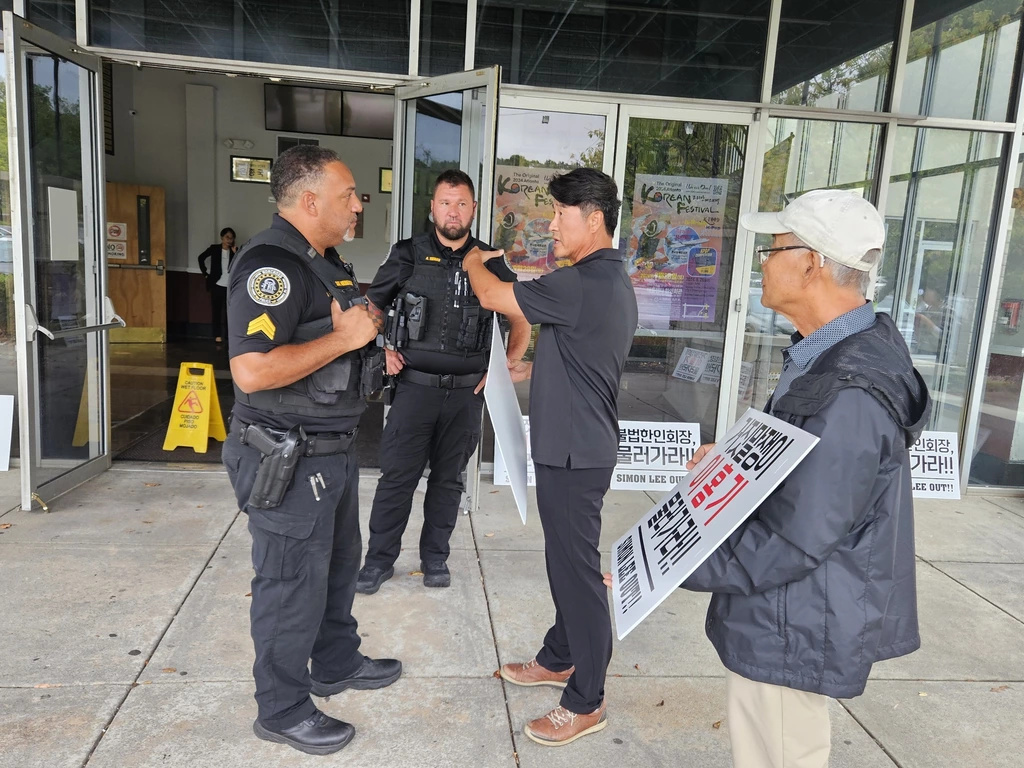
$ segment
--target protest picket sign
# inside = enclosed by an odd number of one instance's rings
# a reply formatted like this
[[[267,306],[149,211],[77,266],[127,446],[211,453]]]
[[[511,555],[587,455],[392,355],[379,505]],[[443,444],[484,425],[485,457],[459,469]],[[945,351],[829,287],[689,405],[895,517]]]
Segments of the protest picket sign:
[[[503,462],[523,524],[526,525],[527,507],[527,445],[523,417],[506,360],[506,351],[496,313],[492,322],[492,339],[487,379],[484,391],[485,399],[495,436],[496,450]]]
[[[958,500],[961,498],[960,487],[958,436],[956,432],[945,432],[925,431],[910,449],[913,496],[917,498],[934,498]]]
[[[700,423],[632,421],[619,421],[619,442],[616,462],[610,484],[611,490],[667,490],[673,488],[687,473],[685,466],[700,445]],[[509,485],[509,476],[500,451],[495,447],[494,485]],[[528,416],[522,417],[527,440],[527,486],[536,486],[535,468],[532,459],[529,442],[530,424]]]
[[[818,442],[817,437],[764,413],[750,409],[691,471],[687,477],[674,488],[615,544],[612,549],[613,599],[617,633],[620,640],[636,627],[704,561],[757,507],[802,460]]]
[[[166,452],[179,447],[192,447],[196,453],[206,453],[209,438],[223,442],[227,437],[216,388],[213,366],[205,363],[181,363],[174,403],[163,447]]]

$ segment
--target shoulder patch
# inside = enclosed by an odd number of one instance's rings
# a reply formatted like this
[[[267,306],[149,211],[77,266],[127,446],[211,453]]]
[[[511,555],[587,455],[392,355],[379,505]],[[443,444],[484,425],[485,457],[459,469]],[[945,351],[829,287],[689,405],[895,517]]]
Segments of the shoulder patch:
[[[271,307],[282,304],[290,294],[290,281],[283,271],[272,267],[262,267],[254,271],[250,276],[247,282],[247,290],[249,295],[258,305]]]
[[[276,333],[276,326],[267,313],[264,312],[248,324],[247,331],[247,336],[253,336],[262,332],[269,340],[273,341]]]

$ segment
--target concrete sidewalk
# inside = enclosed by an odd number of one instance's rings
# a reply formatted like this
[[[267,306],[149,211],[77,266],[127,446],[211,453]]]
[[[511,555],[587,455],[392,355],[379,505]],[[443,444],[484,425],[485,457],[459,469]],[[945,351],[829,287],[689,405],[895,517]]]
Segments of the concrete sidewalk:
[[[481,511],[461,518],[453,539],[451,590],[426,590],[416,575],[419,526],[414,515],[394,577],[373,597],[357,596],[355,610],[367,655],[398,656],[406,667],[401,681],[380,692],[348,692],[318,704],[357,727],[355,742],[335,756],[313,757],[253,737],[252,645],[248,634],[249,538],[223,473],[123,465],[53,503],[51,514],[12,512],[0,517],[0,723],[0,768],[222,768],[329,765],[399,767],[697,766],[730,767],[723,669],[702,631],[708,597],[679,591],[616,648],[608,678],[609,727],[564,749],[541,748],[522,736],[523,724],[557,704],[558,691],[509,687],[493,676],[500,663],[532,658],[552,617],[535,505],[528,526],[521,525],[508,489],[483,486]],[[908,657],[877,665],[864,697],[833,704],[833,768],[1021,766],[1024,760],[1024,499],[969,497],[960,502],[918,502],[919,607],[924,648]],[[610,492],[604,512],[604,550],[653,503],[644,493]],[[364,540],[375,478],[364,477],[361,486]]]

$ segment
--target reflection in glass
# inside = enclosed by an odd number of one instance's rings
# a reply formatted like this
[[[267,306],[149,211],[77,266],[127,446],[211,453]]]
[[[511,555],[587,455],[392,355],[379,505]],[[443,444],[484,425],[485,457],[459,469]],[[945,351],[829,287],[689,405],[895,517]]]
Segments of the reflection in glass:
[[[1024,487],[1024,154],[1018,158],[1004,266],[997,290],[998,303],[987,365],[977,438],[970,474],[970,483],[997,486]]]
[[[1007,114],[1022,11],[1020,0],[983,0],[975,3],[960,2],[954,3],[916,2],[900,111],[935,116],[996,121],[1012,120]],[[951,5],[958,10],[949,13]]]
[[[412,229],[409,235],[429,231],[432,225],[429,219],[431,201],[437,176],[446,169],[459,169],[462,149],[462,136],[464,95],[461,91],[420,98],[414,102],[416,111],[415,120],[412,205]]]
[[[998,179],[998,164],[1005,140],[999,135],[974,132],[899,127],[898,151],[906,154],[895,158],[887,199],[888,235],[876,302],[890,312],[908,343],[914,362],[927,383],[935,402],[929,430],[960,432],[980,309],[979,298]]]
[[[667,120],[634,118],[629,121],[619,248],[623,253],[637,296],[640,326],[628,359],[619,400],[619,417],[624,420],[699,422],[703,441],[714,439],[727,311],[747,135],[747,127]]]
[[[804,192],[825,188],[853,189],[871,200],[875,195],[874,184],[881,130],[878,126],[870,124],[773,118],[768,122],[768,140],[764,163],[758,211],[777,211]],[[750,276],[750,292],[745,323],[745,339],[737,399],[740,413],[747,407],[763,407],[777,384],[782,366],[782,350],[792,344],[791,336],[795,330],[789,320],[761,304],[763,272],[755,257]],[[770,245],[770,236],[758,236],[758,245]]]
[[[0,140],[3,144],[0,148],[0,395],[11,395],[17,397],[17,378],[16,331],[13,262],[13,232],[12,228],[9,159],[7,145],[8,139],[6,130],[7,96],[6,59],[0,55],[0,115],[5,123]],[[8,472],[6,479],[0,472],[0,513],[17,503],[17,472]],[[18,430],[18,411],[15,405],[11,452],[12,458],[20,454]],[[11,486],[8,490],[5,483]]]
[[[338,4],[299,0],[287,4],[270,0],[209,0],[199,3],[182,0],[168,0],[141,5],[134,0],[96,0],[90,3],[90,41],[93,45],[123,49],[302,66],[407,74],[409,67],[409,0],[377,0],[367,4],[346,3],[342,13]]]
[[[34,24],[69,40],[74,40],[76,36],[76,0],[29,0],[27,18]]]
[[[465,70],[465,51],[467,6],[466,2],[441,2],[437,0],[421,0],[420,47],[419,75],[439,75]]]
[[[779,104],[806,105],[826,108],[877,111],[882,109],[890,73],[893,47],[902,4],[891,0],[868,0],[852,3],[847,0],[808,4],[802,0],[785,0],[782,5],[772,101]]]
[[[688,0],[654,4],[644,0],[626,0],[605,4],[555,0],[543,4],[524,0],[481,0],[478,5],[476,66],[502,65],[503,80],[516,84],[598,91],[733,100],[758,101],[767,31],[768,0]]]

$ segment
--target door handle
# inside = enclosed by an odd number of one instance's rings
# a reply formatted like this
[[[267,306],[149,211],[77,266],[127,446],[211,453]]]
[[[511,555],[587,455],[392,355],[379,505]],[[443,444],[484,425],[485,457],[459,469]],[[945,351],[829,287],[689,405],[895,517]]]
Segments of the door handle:
[[[39,324],[32,305],[26,305],[26,320],[27,330],[30,337],[37,332],[43,334],[51,340],[87,334],[88,333],[120,327],[126,327],[126,322],[117,313],[110,297],[104,296],[105,322],[97,325],[63,329],[56,331],[52,331]]]

